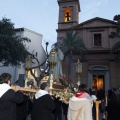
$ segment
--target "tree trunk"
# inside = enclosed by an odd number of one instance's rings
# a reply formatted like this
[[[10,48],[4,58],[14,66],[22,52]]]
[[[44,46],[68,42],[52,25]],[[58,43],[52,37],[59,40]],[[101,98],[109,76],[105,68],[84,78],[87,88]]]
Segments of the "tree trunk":
[[[71,73],[71,68],[72,56],[71,54],[68,54],[68,78],[67,76],[68,80],[69,80],[71,76],[70,77]]]

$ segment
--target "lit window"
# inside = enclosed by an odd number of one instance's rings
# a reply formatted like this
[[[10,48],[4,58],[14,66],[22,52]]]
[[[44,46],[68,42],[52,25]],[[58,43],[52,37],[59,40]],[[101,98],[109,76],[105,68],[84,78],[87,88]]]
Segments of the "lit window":
[[[66,8],[65,13],[64,21],[66,22],[70,21],[71,14],[70,13],[70,8]]]
[[[98,34],[94,34],[94,46],[99,46],[97,47],[102,46],[102,38],[100,33],[96,33]]]

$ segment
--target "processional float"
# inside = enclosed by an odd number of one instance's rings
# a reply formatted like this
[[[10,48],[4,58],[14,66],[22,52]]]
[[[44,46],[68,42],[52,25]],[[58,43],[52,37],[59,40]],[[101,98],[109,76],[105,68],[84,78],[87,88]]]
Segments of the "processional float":
[[[59,98],[60,101],[66,104],[70,103],[69,102],[69,99],[77,92],[77,88],[71,88],[71,87],[70,83],[66,82],[65,78],[61,77],[58,78],[58,80],[59,82],[54,81],[53,78],[53,69],[57,62],[56,58],[57,56],[56,50],[54,49],[52,49],[49,55],[48,61],[50,66],[50,76],[49,74],[50,79],[49,81],[50,85],[49,92],[50,90],[50,95],[56,98]],[[27,82],[29,82],[29,76],[28,74],[30,70],[32,64],[31,59],[29,56],[27,59],[26,57],[25,72],[26,76],[25,87],[20,87],[20,91],[21,91],[25,94],[29,95],[30,98],[33,99],[34,95],[39,89],[38,87],[34,88],[31,88],[31,85],[29,89],[29,86],[27,86]],[[82,64],[78,59],[78,62],[76,64],[76,73],[78,77],[78,80],[77,85],[79,86],[81,84],[80,81],[80,76],[82,72]],[[99,104],[102,102],[100,101],[94,101],[96,105],[96,120],[99,120]],[[12,89],[15,89],[15,86],[12,86]]]

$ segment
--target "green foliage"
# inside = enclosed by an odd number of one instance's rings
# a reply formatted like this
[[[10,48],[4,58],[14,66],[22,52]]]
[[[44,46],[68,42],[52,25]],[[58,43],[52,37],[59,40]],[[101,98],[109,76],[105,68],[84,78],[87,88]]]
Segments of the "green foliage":
[[[60,83],[66,87],[69,87],[69,83],[64,79],[60,79]]]
[[[72,79],[63,78],[59,78],[61,84],[65,86],[65,87],[69,87],[70,88],[71,87],[70,84],[72,81]]]
[[[65,56],[68,56],[68,66],[67,71],[68,69],[67,73],[68,71],[67,76],[67,78],[71,78],[70,77],[71,73],[70,75],[71,70],[70,72],[71,68],[72,58],[73,52],[74,52],[81,56],[81,58],[82,60],[85,56],[87,52],[87,48],[86,48],[84,43],[82,39],[78,36],[78,32],[75,31],[71,29],[68,29],[66,33],[66,35],[62,40],[61,44],[59,43],[57,43],[61,45],[59,45],[61,50],[63,51]]]
[[[113,20],[117,23],[117,27],[116,32],[110,32],[112,33],[108,36],[111,38],[120,38],[120,15],[115,15]]]
[[[24,61],[28,54],[30,54],[25,47],[24,42],[29,42],[31,41],[27,38],[21,38],[20,36],[16,36],[16,34],[15,30],[14,25],[10,20],[11,19],[3,18],[4,19],[0,20],[0,61],[4,67],[4,65],[11,65],[13,66],[20,65],[21,62],[25,62]]]
[[[111,32],[111,35],[110,33],[109,37],[115,39],[113,40],[118,40],[113,46],[111,52],[112,53],[113,53],[117,52],[120,48],[120,15],[115,15],[113,20],[116,22],[117,26],[116,32]]]
[[[66,32],[66,35],[64,39],[63,37],[63,41],[60,47],[65,54],[72,54],[73,51],[77,51],[81,56],[85,55],[87,50],[82,39],[79,37],[78,36],[78,32],[74,31],[70,29]]]

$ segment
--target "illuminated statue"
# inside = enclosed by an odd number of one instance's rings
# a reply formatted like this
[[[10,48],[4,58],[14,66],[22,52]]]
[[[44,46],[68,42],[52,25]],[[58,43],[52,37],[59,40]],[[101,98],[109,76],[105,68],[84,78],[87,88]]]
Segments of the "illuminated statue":
[[[58,48],[57,51],[57,61],[56,59],[57,62],[55,66],[54,65],[53,74],[53,78],[54,80],[60,78],[58,77],[62,76],[62,60],[64,59],[64,55],[62,51]]]

